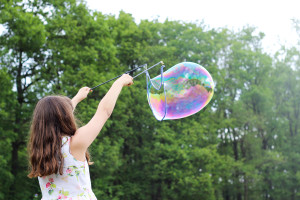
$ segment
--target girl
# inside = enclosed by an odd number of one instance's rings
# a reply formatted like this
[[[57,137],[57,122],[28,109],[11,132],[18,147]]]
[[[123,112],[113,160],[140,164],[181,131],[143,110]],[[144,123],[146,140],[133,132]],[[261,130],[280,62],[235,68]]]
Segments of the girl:
[[[75,97],[71,101],[68,97],[58,96],[48,96],[43,98],[38,102],[34,111],[33,116],[30,133],[29,152],[31,170],[28,177],[38,177],[39,183],[42,193],[42,200],[73,199],[78,199],[82,200],[91,199],[97,199],[92,191],[88,165],[89,159],[88,148],[94,140],[113,111],[115,104],[123,86],[129,86],[133,84],[133,78],[125,73],[124,75],[117,79],[99,104],[96,113],[86,125],[77,129],[73,113],[73,111],[78,103],[87,97],[88,93],[90,92],[90,88],[86,87],[81,88]]]

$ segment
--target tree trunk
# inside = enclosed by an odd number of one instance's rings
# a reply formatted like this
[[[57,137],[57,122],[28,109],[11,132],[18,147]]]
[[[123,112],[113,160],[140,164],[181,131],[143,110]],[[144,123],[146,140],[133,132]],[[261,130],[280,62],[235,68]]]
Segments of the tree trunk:
[[[16,109],[15,118],[15,124],[14,133],[18,134],[19,135],[20,134],[22,130],[21,125],[22,119],[21,121],[22,113],[22,105],[24,101],[23,91],[22,84],[22,66],[23,68],[22,61],[22,51],[20,51],[19,54],[19,65],[17,69],[16,81],[17,93],[17,97],[18,105]],[[18,153],[20,146],[21,143],[19,139],[23,137],[19,137],[12,142],[11,161],[11,174],[13,175],[14,179],[14,180],[11,186],[10,185],[9,194],[11,199],[16,199],[14,198],[15,190],[15,185],[16,181],[17,173],[19,170],[19,166]]]

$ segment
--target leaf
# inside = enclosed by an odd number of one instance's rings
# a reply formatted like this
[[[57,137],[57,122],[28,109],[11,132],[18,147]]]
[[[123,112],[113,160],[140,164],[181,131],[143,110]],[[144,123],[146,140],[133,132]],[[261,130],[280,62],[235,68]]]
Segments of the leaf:
[[[48,194],[50,195],[55,191],[51,189],[52,190],[48,190]]]

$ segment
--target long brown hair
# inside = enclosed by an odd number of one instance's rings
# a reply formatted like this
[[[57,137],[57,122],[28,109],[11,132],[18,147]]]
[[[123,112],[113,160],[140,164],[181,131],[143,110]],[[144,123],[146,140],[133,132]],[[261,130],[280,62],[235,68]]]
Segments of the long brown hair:
[[[62,136],[73,136],[77,129],[75,118],[73,113],[73,109],[71,101],[68,97],[60,96],[46,96],[39,101],[36,106],[33,115],[32,122],[30,130],[30,137],[28,145],[29,154],[29,158],[31,170],[28,177],[47,176],[56,173],[63,174],[63,167],[64,161],[63,156],[61,152],[62,142]],[[86,151],[86,158],[89,163],[89,155]]]

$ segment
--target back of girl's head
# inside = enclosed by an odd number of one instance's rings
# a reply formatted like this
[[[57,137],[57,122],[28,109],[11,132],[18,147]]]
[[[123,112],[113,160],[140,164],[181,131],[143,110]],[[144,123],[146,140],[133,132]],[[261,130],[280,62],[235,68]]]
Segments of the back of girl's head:
[[[48,96],[43,98],[38,102],[36,106],[33,114],[31,128],[30,132],[29,149],[29,154],[31,167],[31,171],[28,177],[46,176],[54,173],[58,173],[62,174],[63,164],[63,157],[61,153],[62,140],[62,136],[73,136],[77,129],[73,113],[73,109],[71,101],[68,97],[58,96]]]

